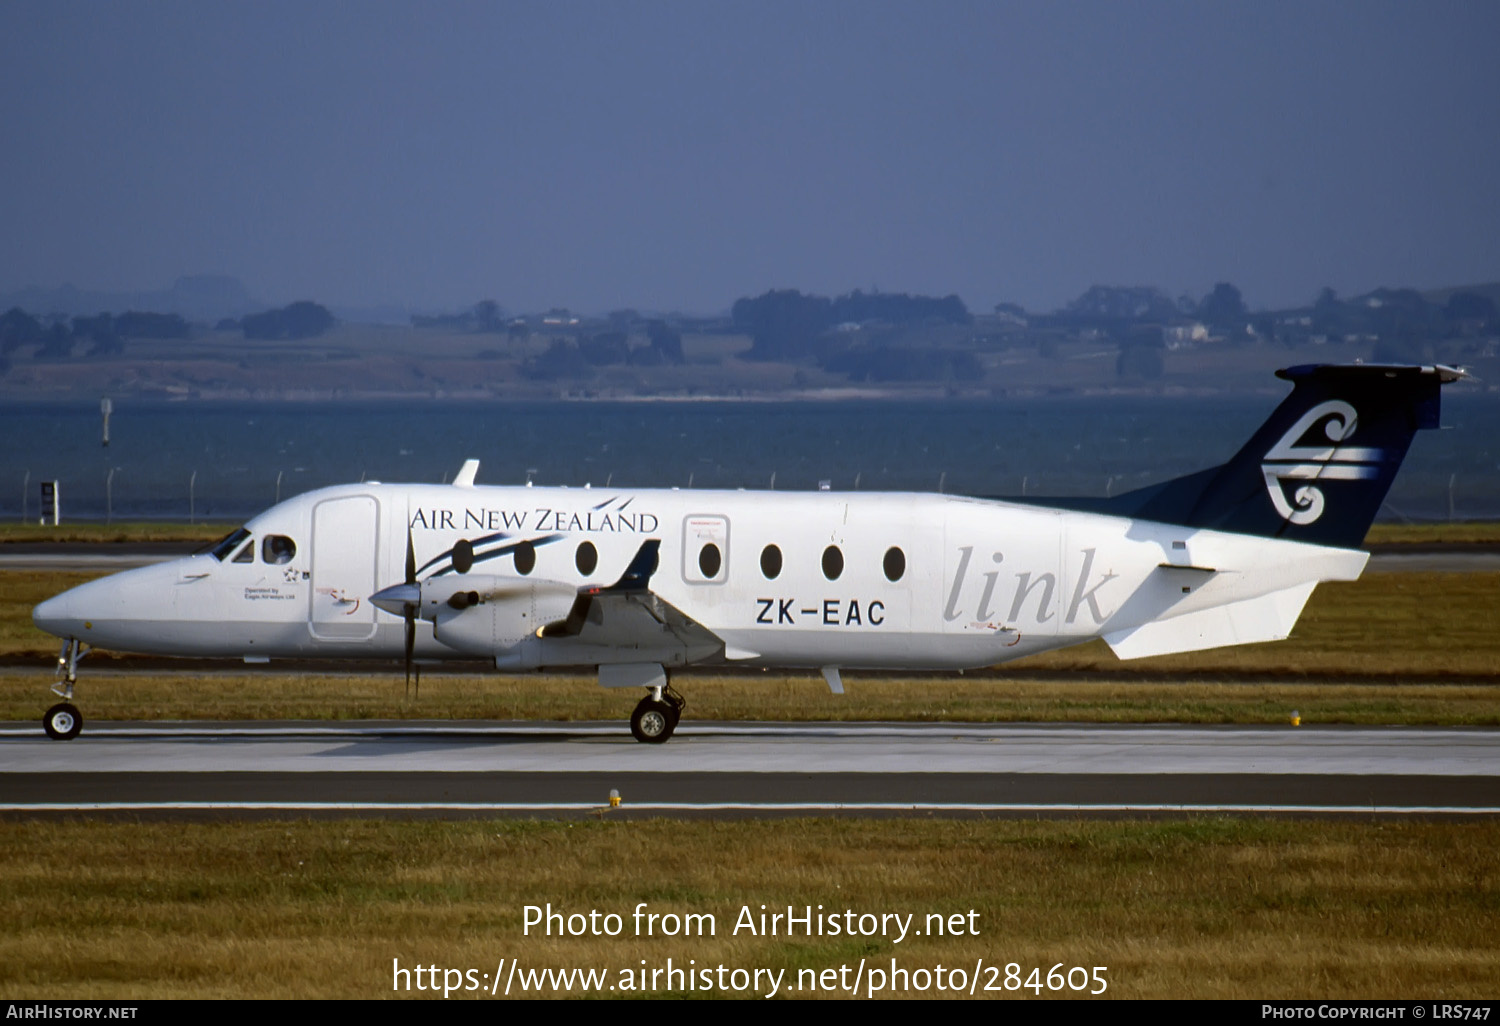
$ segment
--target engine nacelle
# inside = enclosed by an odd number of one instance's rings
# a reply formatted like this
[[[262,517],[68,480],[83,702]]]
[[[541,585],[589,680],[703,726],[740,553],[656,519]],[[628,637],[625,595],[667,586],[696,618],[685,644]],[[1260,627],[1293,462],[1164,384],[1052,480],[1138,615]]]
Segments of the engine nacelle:
[[[534,581],[478,575],[449,575],[423,582],[421,616],[434,622],[434,637],[444,645],[465,654],[489,658],[518,655],[521,648],[544,625],[565,618],[577,594],[577,587],[552,581]]]

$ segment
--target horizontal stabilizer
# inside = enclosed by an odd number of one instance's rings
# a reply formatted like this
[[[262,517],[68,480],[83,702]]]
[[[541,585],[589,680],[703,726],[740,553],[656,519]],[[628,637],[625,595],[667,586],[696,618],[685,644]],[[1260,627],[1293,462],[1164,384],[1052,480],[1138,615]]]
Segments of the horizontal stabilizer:
[[[1317,582],[1309,582],[1262,596],[1188,613],[1105,635],[1104,639],[1118,658],[1129,659],[1202,650],[1233,645],[1285,639],[1289,635]]]

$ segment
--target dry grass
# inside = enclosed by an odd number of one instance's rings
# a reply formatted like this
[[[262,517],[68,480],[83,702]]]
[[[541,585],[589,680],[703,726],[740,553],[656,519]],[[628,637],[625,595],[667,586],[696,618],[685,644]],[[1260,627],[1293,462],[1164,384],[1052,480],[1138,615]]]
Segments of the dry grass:
[[[1126,667],[1148,674],[1246,674],[1400,679],[1469,679],[1491,683],[1500,682],[1500,573],[1369,573],[1357,582],[1320,584],[1290,637],[1284,642],[1243,646],[1119,663],[1101,642],[1017,662],[1012,667],[1052,671],[1106,671]]]
[[[1280,998],[1490,998],[1500,980],[1500,874],[1493,859],[1500,823],[1336,823],[1202,819],[1161,823],[799,820],[768,822],[660,822],[0,823],[0,989],[12,998],[305,997],[371,998],[391,995],[392,961],[492,972],[498,958],[519,958],[528,967],[594,967],[617,971],[666,963],[796,970],[897,962],[908,969],[992,964],[1108,966],[1109,997]],[[731,930],[742,905],[867,912],[977,913],[978,937],[847,938],[734,936]],[[549,902],[566,912],[616,912],[627,918],[617,938],[522,936],[522,906]],[[714,913],[719,928],[713,938],[635,938],[628,917],[639,901],[658,913]]]
[[[1488,522],[1461,522],[1414,524],[1380,523],[1372,526],[1366,538],[1366,545],[1420,544],[1427,545],[1470,544],[1500,544],[1500,523]]]

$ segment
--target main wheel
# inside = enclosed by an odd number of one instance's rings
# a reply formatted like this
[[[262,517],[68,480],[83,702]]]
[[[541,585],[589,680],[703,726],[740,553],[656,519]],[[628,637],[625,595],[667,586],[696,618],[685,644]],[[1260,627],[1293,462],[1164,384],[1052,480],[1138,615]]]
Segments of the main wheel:
[[[631,719],[631,732],[638,742],[661,744],[670,738],[677,724],[678,717],[674,708],[667,703],[657,701],[648,697],[640,702],[633,712]]]
[[[48,709],[43,720],[43,726],[48,736],[55,740],[70,740],[76,737],[81,731],[83,720],[77,708],[69,703],[60,703]]]

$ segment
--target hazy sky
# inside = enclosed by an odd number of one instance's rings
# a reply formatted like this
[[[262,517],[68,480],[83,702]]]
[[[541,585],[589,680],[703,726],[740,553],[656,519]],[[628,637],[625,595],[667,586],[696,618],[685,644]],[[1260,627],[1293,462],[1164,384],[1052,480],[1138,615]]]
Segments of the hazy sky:
[[[1500,279],[1500,3],[1266,2],[790,2],[424,3],[6,2],[0,6],[0,226],[0,292],[37,283],[114,290],[163,288],[181,273],[229,272],[265,301],[456,308],[490,297],[513,310],[638,308],[712,312],[772,286],[831,294],[857,287],[961,296],[979,310],[1003,299],[1050,310],[1096,283],[1154,285],[1199,296],[1220,279],[1238,283],[1252,307],[1308,302],[1325,283],[1346,294],[1395,283],[1429,287]]]

